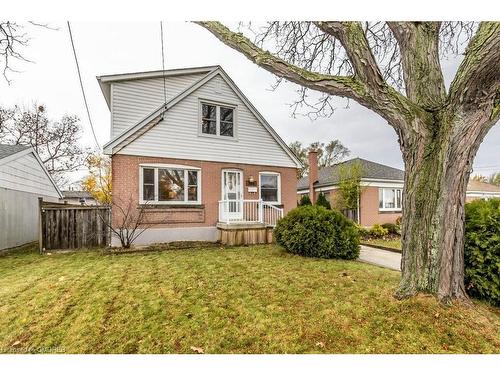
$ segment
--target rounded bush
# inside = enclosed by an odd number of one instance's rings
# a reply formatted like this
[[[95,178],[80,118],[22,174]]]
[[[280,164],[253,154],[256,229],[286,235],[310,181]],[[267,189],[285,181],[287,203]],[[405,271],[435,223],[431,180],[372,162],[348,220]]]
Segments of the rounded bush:
[[[375,238],[380,238],[385,236],[388,235],[389,231],[381,225],[379,224],[374,224],[370,230],[370,235]]]
[[[329,210],[323,207],[315,205],[316,206],[301,206],[294,209],[278,222],[274,232],[277,243],[284,247],[286,251],[304,256],[324,258],[356,259],[359,255],[360,248],[359,243],[359,234],[355,224],[339,212],[335,210]]]
[[[389,234],[396,234],[394,235],[400,234],[400,231],[397,224],[391,223],[385,223],[381,225],[381,226],[387,230]]]
[[[474,297],[485,300],[496,306],[500,306],[500,199],[492,199],[488,200],[477,200],[465,205],[465,240],[464,255],[465,277],[465,284],[468,294]]]

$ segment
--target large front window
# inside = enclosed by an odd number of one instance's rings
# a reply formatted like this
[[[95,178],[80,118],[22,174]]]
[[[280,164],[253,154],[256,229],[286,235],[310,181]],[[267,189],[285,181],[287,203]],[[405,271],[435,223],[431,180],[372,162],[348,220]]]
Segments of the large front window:
[[[260,197],[263,201],[267,202],[276,203],[280,203],[280,175],[277,173],[266,173],[264,172],[260,174]]]
[[[201,172],[197,169],[191,169],[180,167],[146,166],[141,167],[141,201],[151,203],[170,203],[174,204],[181,203],[186,203],[191,204],[200,202],[199,173]]]
[[[400,211],[402,207],[402,189],[392,188],[379,188],[379,210],[384,211]]]
[[[235,130],[234,121],[234,113],[235,109],[232,107],[208,103],[201,103],[201,133],[208,135],[228,137],[234,137]]]

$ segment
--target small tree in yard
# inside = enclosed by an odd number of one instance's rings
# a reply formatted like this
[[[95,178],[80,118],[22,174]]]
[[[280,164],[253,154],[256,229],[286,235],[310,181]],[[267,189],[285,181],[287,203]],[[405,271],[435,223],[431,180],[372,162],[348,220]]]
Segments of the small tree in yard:
[[[101,217],[103,222],[120,241],[122,248],[129,249],[138,237],[146,230],[155,225],[146,219],[147,209],[148,204],[142,204],[137,209],[137,203],[131,196],[126,202],[118,198],[113,198],[113,203],[111,204],[113,219],[114,220],[108,221]]]
[[[302,195],[298,203],[298,206],[301,206],[312,205],[312,203],[308,195]]]
[[[337,200],[336,205],[339,210],[359,210],[359,202],[362,191],[361,186],[361,179],[363,172],[362,163],[356,162],[348,165],[344,164],[340,164],[338,167],[339,179]]]
[[[331,209],[331,205],[329,201],[327,199],[325,195],[321,192],[320,193],[318,196],[318,198],[315,204],[319,206],[325,207],[327,209]]]
[[[108,205],[112,203],[111,194],[112,181],[111,178],[111,164],[110,160],[107,156],[96,154],[92,154],[87,157],[86,164],[89,170],[89,175],[83,179],[82,184],[83,190],[89,192],[96,201],[104,205]]]
[[[218,22],[197,22],[230,47],[240,52],[252,61],[280,78],[300,85],[301,103],[310,108],[305,90],[310,89],[323,93],[318,102],[312,104],[320,115],[324,113],[331,114],[330,97],[337,96],[351,99],[380,115],[396,131],[405,166],[405,181],[403,197],[402,256],[402,277],[396,296],[403,299],[421,292],[435,294],[444,302],[467,298],[464,285],[464,216],[465,194],[474,158],[483,139],[500,117],[500,22],[467,23],[461,22],[376,22],[372,23],[324,21],[306,22],[280,22],[270,22],[258,32],[253,42],[241,33],[234,32]],[[468,41],[462,61],[450,86],[446,87],[439,56],[462,53],[463,41]],[[276,46],[272,53],[264,48],[272,48]]]

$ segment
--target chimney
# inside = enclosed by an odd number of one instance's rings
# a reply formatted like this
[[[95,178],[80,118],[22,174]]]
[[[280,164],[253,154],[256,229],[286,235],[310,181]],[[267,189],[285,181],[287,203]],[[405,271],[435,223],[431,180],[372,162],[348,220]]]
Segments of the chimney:
[[[314,183],[317,182],[318,178],[318,154],[317,150],[310,150],[308,155],[309,169],[309,197],[313,205],[316,201],[316,195],[314,189]]]

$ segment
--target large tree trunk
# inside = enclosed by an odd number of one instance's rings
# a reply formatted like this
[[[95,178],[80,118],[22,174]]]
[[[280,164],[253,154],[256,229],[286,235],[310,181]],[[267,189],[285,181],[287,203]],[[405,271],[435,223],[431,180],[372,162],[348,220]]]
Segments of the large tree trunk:
[[[396,297],[405,298],[421,292],[436,294],[443,303],[455,299],[468,299],[464,286],[464,261],[463,257],[464,239],[464,209],[467,185],[474,157],[483,136],[477,132],[470,131],[471,127],[465,126],[455,119],[447,120],[450,116],[436,116],[435,132],[406,137],[401,143],[405,165],[405,185],[403,197],[402,252],[402,279]]]

